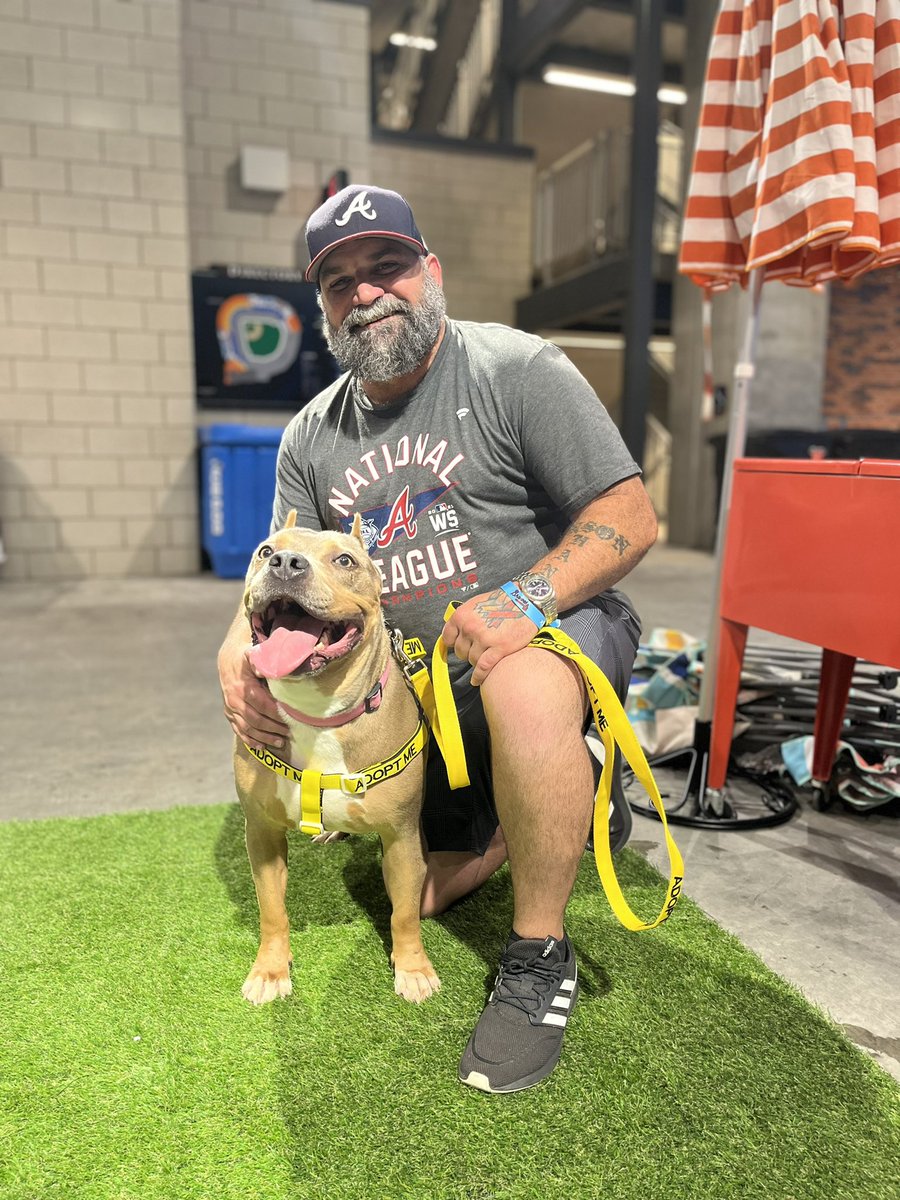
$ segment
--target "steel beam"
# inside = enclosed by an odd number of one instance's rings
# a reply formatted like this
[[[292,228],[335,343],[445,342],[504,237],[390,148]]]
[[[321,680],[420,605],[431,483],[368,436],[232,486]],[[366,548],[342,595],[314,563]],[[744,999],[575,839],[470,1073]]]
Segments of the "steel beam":
[[[622,420],[622,434],[631,454],[640,466],[643,460],[647,403],[650,384],[648,345],[652,330],[655,294],[654,277],[654,224],[657,184],[658,89],[661,77],[662,0],[635,0],[635,43],[634,54],[636,91],[633,104],[630,186],[629,283],[625,314],[625,339]]]

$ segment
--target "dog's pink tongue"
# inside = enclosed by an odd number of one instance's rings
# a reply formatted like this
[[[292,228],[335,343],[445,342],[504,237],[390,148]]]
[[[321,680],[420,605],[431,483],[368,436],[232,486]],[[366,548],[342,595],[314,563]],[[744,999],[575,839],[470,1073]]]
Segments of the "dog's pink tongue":
[[[306,615],[293,621],[288,617],[278,619],[268,638],[252,650],[251,655],[256,669],[264,678],[277,679],[291,674],[310,658],[326,625],[312,617]]]

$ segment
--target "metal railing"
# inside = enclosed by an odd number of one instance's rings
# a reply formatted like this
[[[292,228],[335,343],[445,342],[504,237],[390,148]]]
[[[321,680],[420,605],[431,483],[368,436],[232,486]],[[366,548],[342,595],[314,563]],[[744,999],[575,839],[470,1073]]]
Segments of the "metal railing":
[[[647,414],[643,469],[643,482],[653,505],[659,522],[661,540],[665,540],[668,530],[668,503],[671,460],[672,434],[653,414]]]
[[[534,254],[536,273],[545,285],[613,253],[626,252],[628,244],[630,205],[629,201],[630,131],[605,131],[569,152],[537,177]],[[664,121],[658,134],[658,168],[654,244],[660,253],[675,254],[679,235],[683,135],[677,127]]]

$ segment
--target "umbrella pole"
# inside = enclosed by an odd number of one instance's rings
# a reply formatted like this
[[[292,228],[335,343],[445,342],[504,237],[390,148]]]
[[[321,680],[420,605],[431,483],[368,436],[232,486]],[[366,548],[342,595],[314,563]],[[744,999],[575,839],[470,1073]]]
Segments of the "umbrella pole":
[[[680,803],[667,810],[668,819],[677,824],[720,829],[747,829],[777,825],[790,818],[798,806],[794,799],[762,816],[740,816],[728,801],[724,792],[708,788],[707,779],[720,623],[720,600],[725,540],[730,509],[734,461],[744,453],[751,384],[754,377],[763,270],[757,269],[751,272],[749,280],[750,306],[741,352],[734,370],[733,398],[729,418],[723,468],[715,548],[715,569],[712,605],[697,716],[692,747],[650,758],[650,765],[687,766],[687,775]],[[656,816],[654,809],[632,804],[632,809],[645,815]]]
[[[726,532],[730,511],[734,461],[743,455],[746,442],[747,419],[752,381],[755,371],[756,351],[763,272],[761,268],[751,272],[749,284],[750,306],[741,352],[734,369],[733,399],[728,424],[714,553],[715,563],[713,598],[701,686],[697,721],[711,727],[714,695],[714,683],[718,659],[720,600]]]

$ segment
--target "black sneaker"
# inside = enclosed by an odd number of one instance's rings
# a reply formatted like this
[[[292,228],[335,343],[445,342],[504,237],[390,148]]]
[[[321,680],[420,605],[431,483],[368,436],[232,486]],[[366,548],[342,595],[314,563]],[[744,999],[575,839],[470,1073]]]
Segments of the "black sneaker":
[[[463,1083],[490,1093],[515,1092],[535,1085],[551,1073],[560,1057],[565,1027],[578,995],[577,967],[569,938],[521,939],[513,933],[504,950],[493,990],[475,1028],[460,1062],[459,1078]]]

